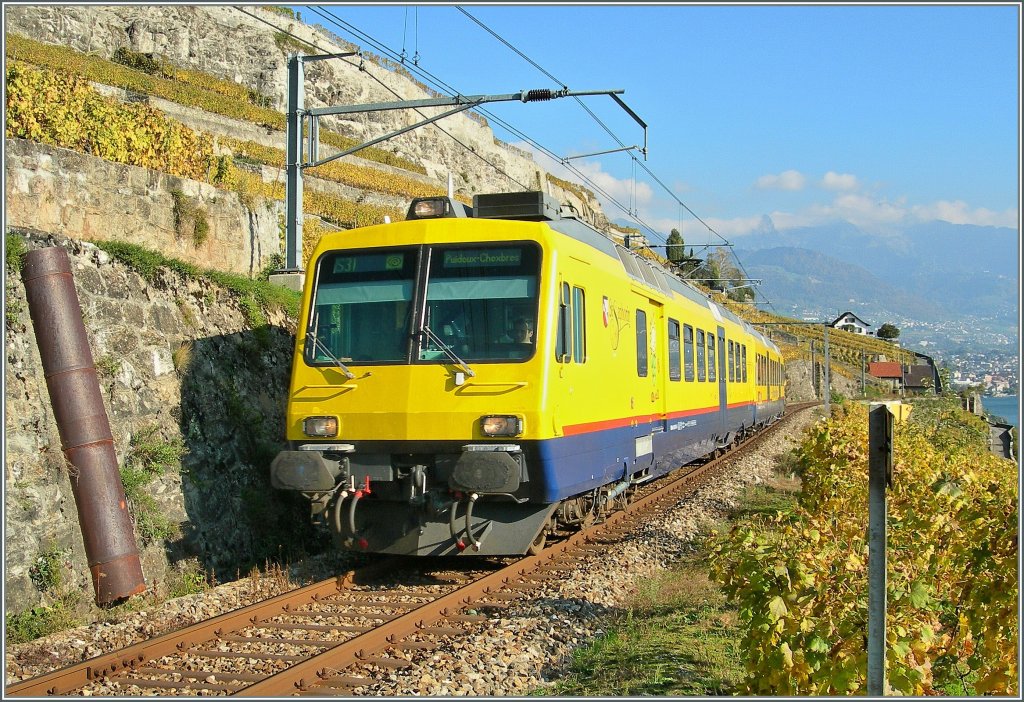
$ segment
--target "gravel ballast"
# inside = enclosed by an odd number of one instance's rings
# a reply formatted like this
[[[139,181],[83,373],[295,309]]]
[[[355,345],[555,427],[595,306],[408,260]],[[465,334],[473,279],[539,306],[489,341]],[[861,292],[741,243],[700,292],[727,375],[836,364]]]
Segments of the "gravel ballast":
[[[819,418],[817,410],[803,410],[749,456],[735,459],[727,469],[728,477],[706,485],[604,553],[587,556],[571,573],[550,581],[484,623],[471,626],[469,635],[446,639],[434,650],[391,653],[408,659],[413,665],[403,669],[377,671],[372,684],[353,690],[354,694],[401,696],[515,696],[550,690],[570,662],[573,650],[604,631],[613,612],[628,602],[640,582],[652,579],[694,548],[694,543],[712,524],[726,517],[737,504],[737,498],[747,485],[771,482],[780,459],[798,444],[806,427]],[[198,594],[172,600],[128,614],[118,622],[87,625],[6,649],[6,684],[33,677],[278,594],[288,588],[286,578],[251,576]],[[98,680],[84,694],[103,695],[116,691]]]

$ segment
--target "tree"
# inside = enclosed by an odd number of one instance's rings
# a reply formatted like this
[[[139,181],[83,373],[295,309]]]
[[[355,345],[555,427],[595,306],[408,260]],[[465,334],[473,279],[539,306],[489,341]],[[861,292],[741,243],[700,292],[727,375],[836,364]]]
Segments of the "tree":
[[[683,263],[686,259],[684,244],[684,240],[679,231],[673,228],[666,240],[666,256],[668,260],[677,265]]]
[[[876,334],[878,338],[886,340],[893,340],[898,338],[900,334],[900,330],[891,323],[884,323],[879,328]]]

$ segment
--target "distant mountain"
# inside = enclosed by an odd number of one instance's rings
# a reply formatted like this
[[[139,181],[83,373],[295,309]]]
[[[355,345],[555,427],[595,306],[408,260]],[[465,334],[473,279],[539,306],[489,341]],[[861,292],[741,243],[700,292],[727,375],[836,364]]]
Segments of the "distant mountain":
[[[790,247],[777,247],[750,251],[736,249],[735,254],[743,263],[749,277],[762,280],[758,290],[780,313],[797,316],[812,316],[823,321],[830,321],[845,311],[851,311],[877,328],[883,323],[911,319],[932,322],[943,321],[948,315],[947,311],[933,301],[914,294],[875,275],[860,265],[804,248]]]
[[[995,316],[1002,320],[1018,318],[1017,302],[1019,286],[1018,269],[1020,262],[1019,235],[1015,229],[952,224],[938,221],[913,226],[883,235],[869,234],[847,222],[777,231],[766,217],[758,232],[738,239],[742,248],[751,252],[783,248],[797,248],[821,253],[849,267],[855,267],[872,274],[888,285],[921,302],[928,301],[949,318],[968,315]],[[850,288],[849,298],[868,300],[871,292],[864,288]],[[741,256],[741,260],[749,268],[748,258]],[[835,278],[836,287],[844,279]]]

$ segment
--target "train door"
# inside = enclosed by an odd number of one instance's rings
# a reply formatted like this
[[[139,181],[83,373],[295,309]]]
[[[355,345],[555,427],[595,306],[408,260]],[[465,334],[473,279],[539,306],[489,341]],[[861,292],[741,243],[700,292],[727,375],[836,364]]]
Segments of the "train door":
[[[631,471],[640,472],[653,467],[655,458],[654,447],[654,435],[664,430],[665,394],[662,382],[668,371],[664,364],[665,354],[662,349],[668,343],[663,341],[664,307],[659,303],[644,296],[636,299],[635,318],[637,371],[637,383],[631,400],[633,433],[635,444],[635,458]]]
[[[652,431],[663,431],[667,412],[666,385],[668,372],[667,363],[667,329],[663,305],[651,299],[650,303],[649,336],[650,360],[651,371],[650,376],[650,399],[649,412],[652,416]]]
[[[725,330],[720,325],[717,329],[718,343],[717,341],[718,371],[717,376],[719,384],[719,408],[718,429],[719,433],[724,435],[728,425],[728,386],[727,382],[728,378],[726,362],[726,345]]]

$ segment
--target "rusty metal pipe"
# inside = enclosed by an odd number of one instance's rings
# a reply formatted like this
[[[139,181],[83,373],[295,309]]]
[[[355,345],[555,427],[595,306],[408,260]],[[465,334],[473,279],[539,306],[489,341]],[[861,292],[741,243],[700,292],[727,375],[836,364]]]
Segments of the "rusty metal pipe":
[[[71,465],[70,476],[86,553],[98,605],[106,605],[145,591],[145,585],[138,550],[121,480],[110,426],[100,391],[98,378],[83,321],[67,252],[58,246],[31,251],[26,254],[22,273],[31,317],[53,411],[65,456]]]

